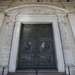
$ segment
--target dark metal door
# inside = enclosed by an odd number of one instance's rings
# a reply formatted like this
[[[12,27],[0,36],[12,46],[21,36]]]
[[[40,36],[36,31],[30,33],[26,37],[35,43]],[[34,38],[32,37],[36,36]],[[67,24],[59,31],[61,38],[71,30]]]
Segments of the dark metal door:
[[[19,49],[18,57],[17,68],[18,70],[33,69],[56,69],[56,64],[55,53],[55,49],[54,42],[53,33],[52,24],[22,24],[20,36]]]

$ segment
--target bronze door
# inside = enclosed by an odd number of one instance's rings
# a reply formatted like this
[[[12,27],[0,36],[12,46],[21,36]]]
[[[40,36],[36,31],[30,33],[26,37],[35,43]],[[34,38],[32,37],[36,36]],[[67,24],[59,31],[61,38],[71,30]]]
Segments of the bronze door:
[[[54,40],[53,33],[52,24],[22,24],[21,29],[20,37],[19,48],[18,59],[17,64],[17,68],[18,70],[33,69],[56,69],[56,64],[55,53],[55,49]]]

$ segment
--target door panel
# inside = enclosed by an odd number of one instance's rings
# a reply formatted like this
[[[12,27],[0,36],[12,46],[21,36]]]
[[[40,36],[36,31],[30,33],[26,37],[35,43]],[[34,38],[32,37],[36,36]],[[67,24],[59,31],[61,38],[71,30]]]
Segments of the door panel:
[[[56,64],[55,53],[55,49],[54,42],[53,33],[52,24],[22,24],[20,36],[19,49],[17,67],[18,70],[33,69],[56,69]]]

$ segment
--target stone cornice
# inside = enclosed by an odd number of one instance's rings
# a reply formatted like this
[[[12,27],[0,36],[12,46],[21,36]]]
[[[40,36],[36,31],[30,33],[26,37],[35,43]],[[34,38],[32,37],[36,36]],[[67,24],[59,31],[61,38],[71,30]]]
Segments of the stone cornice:
[[[56,7],[57,6],[47,5],[44,4],[42,5],[36,4],[38,5],[34,4],[25,4],[27,5],[23,5],[16,7],[10,8],[6,10],[5,9],[5,13],[9,14],[13,14],[18,13],[28,15],[51,15],[60,14],[64,14],[69,13],[69,11],[62,8]]]

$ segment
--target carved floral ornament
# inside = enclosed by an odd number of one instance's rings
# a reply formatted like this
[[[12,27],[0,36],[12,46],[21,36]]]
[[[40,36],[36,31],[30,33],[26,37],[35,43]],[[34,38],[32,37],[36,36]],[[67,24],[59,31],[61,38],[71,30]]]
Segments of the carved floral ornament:
[[[31,15],[50,15],[61,14],[65,14],[69,12],[69,11],[62,8],[56,7],[57,6],[45,5],[41,5],[29,4],[30,5],[26,4],[28,5],[24,5],[16,7],[10,8],[6,10],[5,9],[5,13],[10,14],[8,15],[13,14],[18,14]]]

